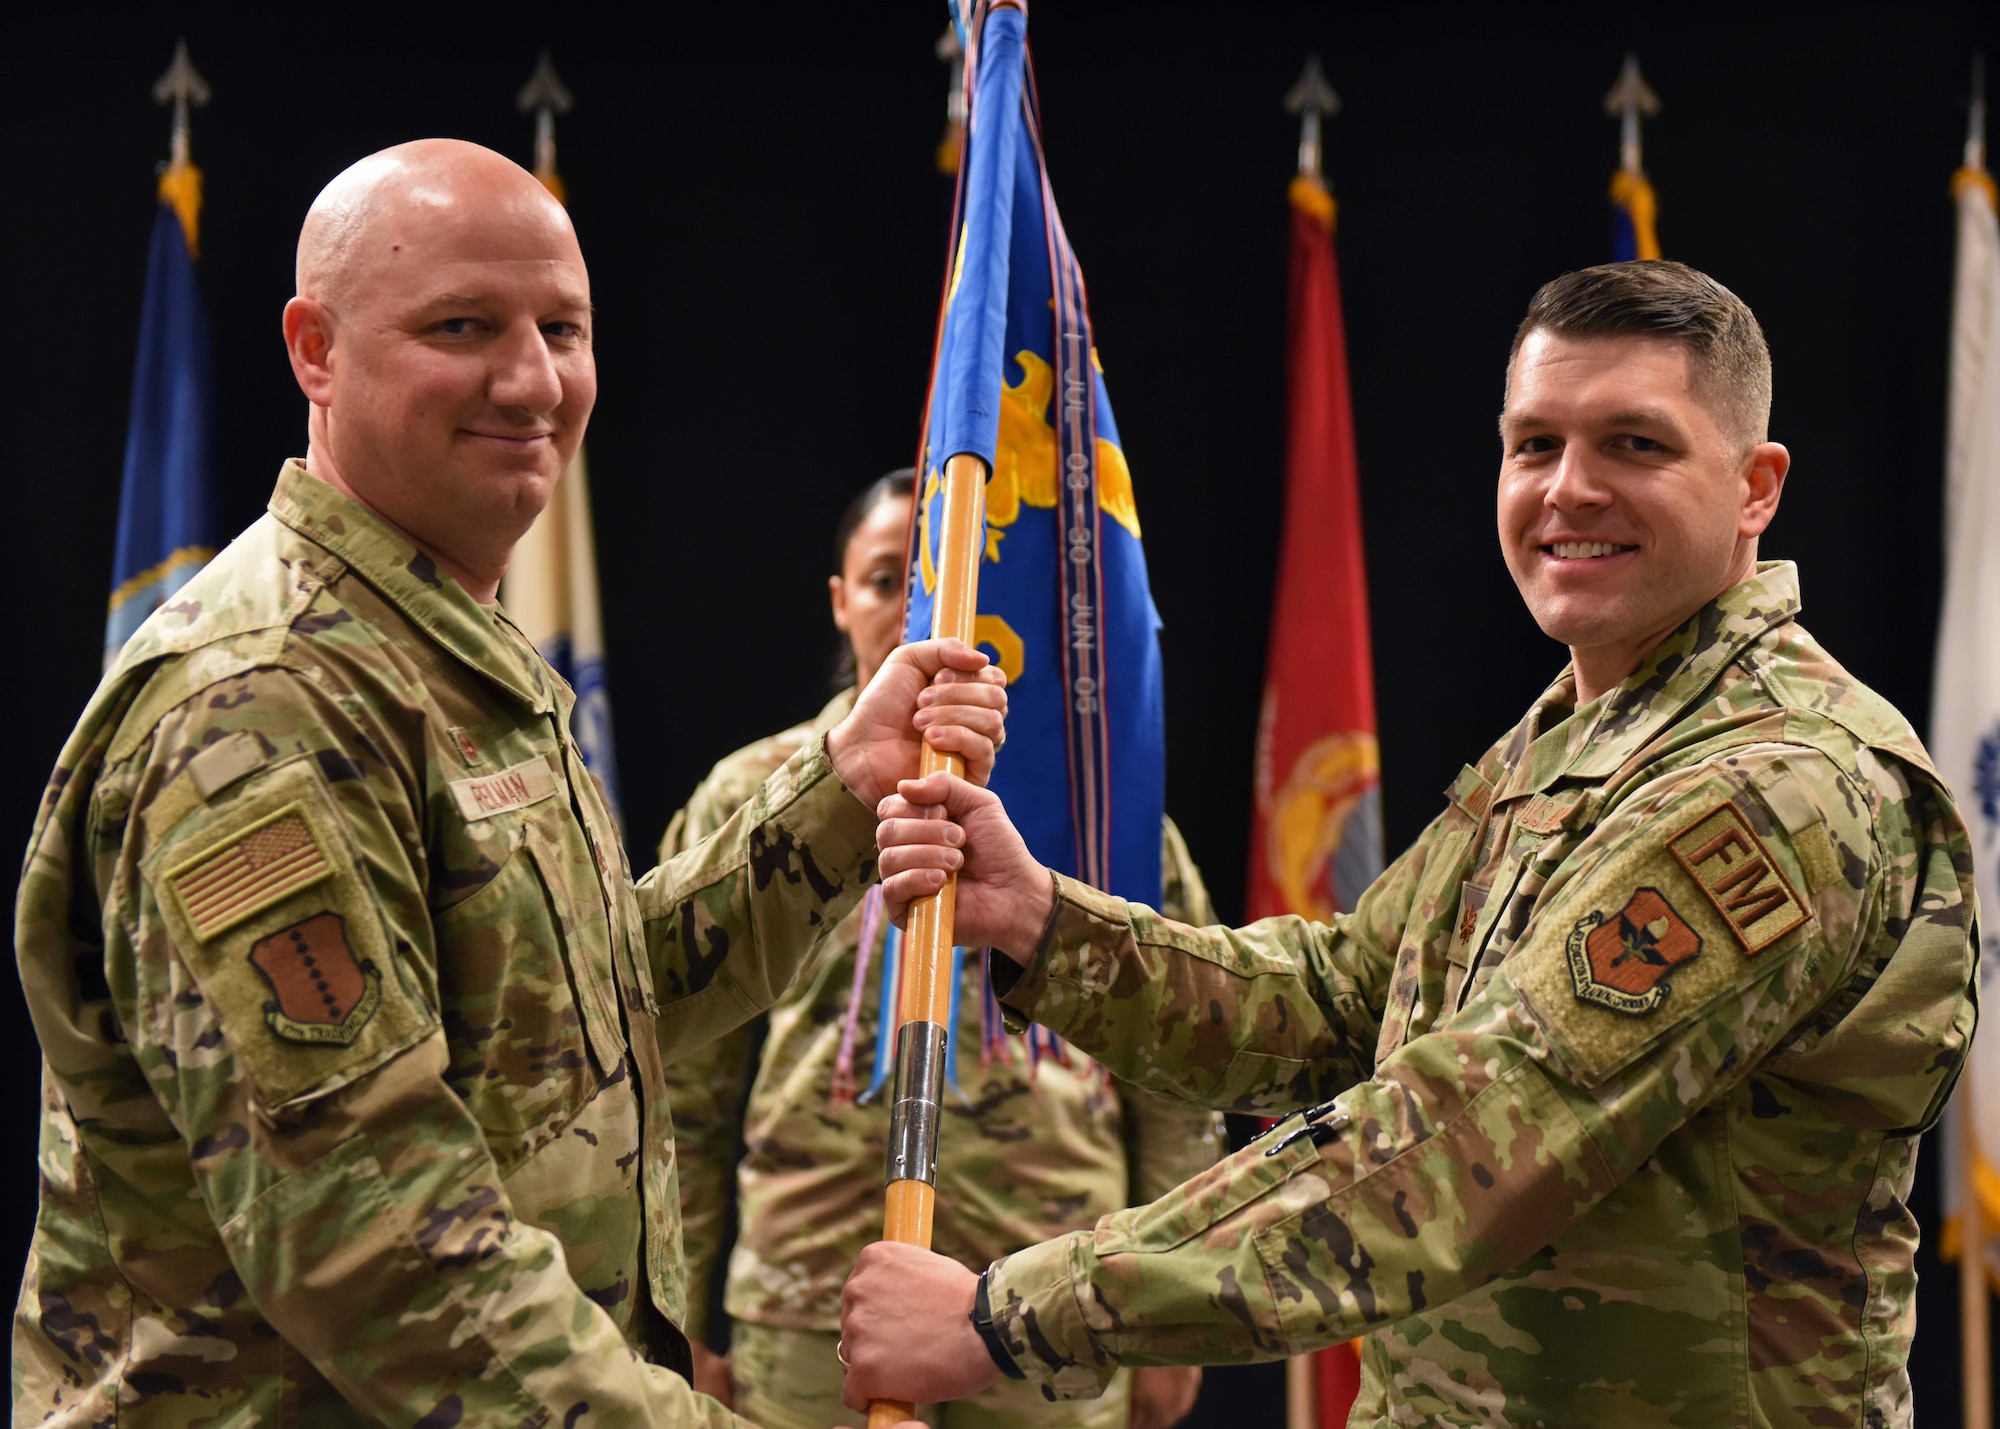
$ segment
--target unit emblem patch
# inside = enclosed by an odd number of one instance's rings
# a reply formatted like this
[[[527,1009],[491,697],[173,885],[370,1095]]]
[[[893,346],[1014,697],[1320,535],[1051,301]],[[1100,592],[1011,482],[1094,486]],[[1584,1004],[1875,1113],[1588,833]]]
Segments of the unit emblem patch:
[[[270,984],[276,996],[265,1008],[266,1022],[279,1037],[301,1043],[344,1046],[351,1044],[381,1002],[380,974],[372,963],[358,960],[348,943],[343,916],[325,911],[255,942],[248,958]]]
[[[1633,1017],[1653,1013],[1667,998],[1672,988],[1663,980],[1680,964],[1699,956],[1703,939],[1656,888],[1638,888],[1621,908],[1610,916],[1594,910],[1576,922],[1567,941],[1567,956],[1577,999]]]
[[[1804,902],[1736,806],[1724,802],[1688,826],[1668,842],[1671,853],[1703,891],[1742,946],[1746,956],[1753,955],[1805,922],[1809,916]]]

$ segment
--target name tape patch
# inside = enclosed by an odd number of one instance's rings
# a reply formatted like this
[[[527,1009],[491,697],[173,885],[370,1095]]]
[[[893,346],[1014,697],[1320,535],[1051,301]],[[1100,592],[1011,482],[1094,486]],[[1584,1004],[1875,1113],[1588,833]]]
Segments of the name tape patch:
[[[1803,900],[1739,810],[1726,801],[1692,823],[1668,843],[1671,853],[1705,894],[1742,945],[1746,956],[1754,955],[1805,922],[1810,916]]]
[[[470,821],[481,820],[529,806],[556,794],[559,783],[544,757],[539,755],[493,774],[453,780],[448,785],[462,815]]]
[[[279,901],[332,875],[334,868],[298,804],[290,804],[257,821],[218,847],[205,852],[171,870],[167,877],[196,937],[204,941]]]

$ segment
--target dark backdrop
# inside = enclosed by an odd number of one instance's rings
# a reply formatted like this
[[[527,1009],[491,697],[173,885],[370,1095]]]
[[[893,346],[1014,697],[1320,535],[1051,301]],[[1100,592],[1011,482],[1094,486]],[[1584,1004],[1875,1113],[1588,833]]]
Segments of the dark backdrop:
[[[1171,803],[1226,915],[1240,907],[1250,764],[1279,501],[1286,185],[1297,133],[1277,102],[1313,47],[1346,106],[1329,127],[1367,524],[1388,839],[1399,847],[1429,818],[1455,769],[1511,722],[1563,658],[1524,615],[1494,549],[1490,494],[1504,350],[1529,293],[1554,273],[1608,258],[1616,126],[1599,108],[1625,48],[1636,47],[1667,108],[1645,136],[1665,252],[1714,272],[1759,312],[1776,356],[1774,433],[1796,457],[1789,497],[1763,549],[1801,562],[1808,623],[1841,658],[1924,725],[1939,578],[1939,496],[1953,222],[1945,185],[1961,151],[1969,52],[2000,37],[1993,10],[1976,5],[1709,6],[1188,5],[1037,0],[1033,26],[1052,176],[1080,257],[1139,495],[1166,641]],[[912,456],[928,363],[950,192],[930,166],[943,100],[938,4],[660,6],[644,28],[592,6],[222,7],[176,2],[10,17],[1,264],[19,323],[6,362],[12,700],[0,813],[23,836],[51,761],[96,678],[151,187],[167,124],[146,94],[183,32],[216,97],[195,119],[195,155],[209,175],[201,266],[215,336],[220,475],[231,529],[257,515],[281,459],[304,449],[304,413],[277,335],[299,218],[325,180],[366,151],[423,134],[461,135],[527,158],[532,130],[511,99],[546,43],[578,101],[557,132],[598,304],[601,397],[590,437],[615,717],[631,843],[643,851],[713,759],[818,708],[833,647],[823,608],[829,525],[853,489]],[[15,1264],[32,1218],[35,1053],[19,999],[0,995],[0,1104],[13,1170],[0,1175],[0,1263]],[[1957,1423],[1955,1276],[1925,1253],[1915,1373],[1927,1425]],[[1203,1418],[1264,1422],[1276,1403],[1271,1372],[1213,1377]],[[1934,1157],[1920,1180],[1920,1209],[1935,1224]]]

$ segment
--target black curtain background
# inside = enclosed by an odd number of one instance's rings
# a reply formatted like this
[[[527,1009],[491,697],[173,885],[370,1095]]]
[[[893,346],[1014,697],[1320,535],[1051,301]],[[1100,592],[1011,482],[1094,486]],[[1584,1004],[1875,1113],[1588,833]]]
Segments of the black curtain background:
[[[1278,106],[1309,48],[1321,51],[1345,109],[1328,127],[1361,459],[1389,844],[1415,836],[1458,767],[1512,722],[1564,658],[1524,614],[1493,546],[1491,497],[1503,363],[1511,329],[1540,281],[1609,257],[1617,128],[1600,103],[1629,47],[1666,104],[1645,135],[1665,252],[1716,274],[1758,311],[1776,356],[1774,433],[1795,455],[1790,492],[1763,550],[1801,562],[1807,624],[1923,728],[1940,579],[1940,493],[1953,222],[1946,186],[1964,140],[1970,52],[2000,37],[1994,9],[1976,4],[1693,6],[1209,4],[1036,0],[1032,27],[1055,191],[1089,279],[1097,333],[1139,494],[1168,661],[1169,799],[1226,917],[1240,909],[1253,736],[1279,513],[1286,206],[1297,128]],[[53,758],[96,679],[154,168],[168,124],[147,93],[183,33],[216,98],[194,118],[194,156],[208,174],[201,271],[215,338],[219,476],[230,529],[256,517],[282,458],[304,450],[304,413],[277,332],[299,220],[318,188],[355,157],[412,136],[459,135],[528,159],[533,129],[511,100],[546,44],[578,101],[557,136],[599,309],[600,402],[589,436],[615,720],[631,846],[642,855],[710,762],[818,708],[835,644],[823,607],[830,524],[853,490],[913,455],[928,366],[951,192],[932,167],[946,79],[930,48],[945,19],[938,4],[701,7],[471,6],[228,7],[78,5],[10,16],[0,260],[18,322],[4,362],[13,683],[0,813],[23,838]],[[19,997],[0,996],[0,1264],[18,1265],[33,1216],[36,1051]],[[1937,1261],[1924,1250],[1914,1374],[1926,1424],[1957,1424],[1955,1271]],[[1278,1422],[1279,1376],[1272,1367],[1211,1375],[1203,1422]],[[1936,1224],[1935,1155],[1920,1172],[1918,1207]]]

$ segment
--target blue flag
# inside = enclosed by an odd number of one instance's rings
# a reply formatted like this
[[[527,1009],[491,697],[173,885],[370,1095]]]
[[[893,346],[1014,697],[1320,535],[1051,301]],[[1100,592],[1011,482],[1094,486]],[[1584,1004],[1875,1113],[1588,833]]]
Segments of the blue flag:
[[[133,632],[212,557],[217,543],[210,438],[210,359],[208,330],[195,273],[200,171],[185,163],[166,172],[152,230],[131,400],[104,657],[108,666]]]
[[[932,378],[909,582],[906,639],[932,631],[943,470],[953,454],[976,453],[989,467],[975,639],[1010,676],[1009,739],[991,780],[1036,858],[1067,874],[1131,899],[1158,904],[1164,789],[1163,693],[1157,615],[1149,589],[1133,486],[1096,356],[1081,271],[1067,240],[1049,187],[1022,11],[983,5],[969,28],[967,71],[974,75],[951,266]]]

